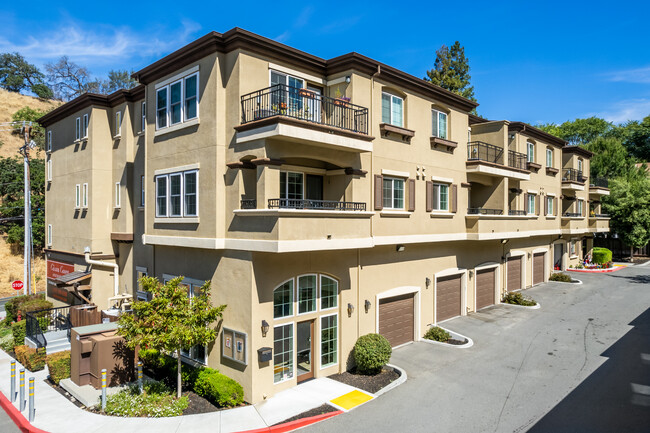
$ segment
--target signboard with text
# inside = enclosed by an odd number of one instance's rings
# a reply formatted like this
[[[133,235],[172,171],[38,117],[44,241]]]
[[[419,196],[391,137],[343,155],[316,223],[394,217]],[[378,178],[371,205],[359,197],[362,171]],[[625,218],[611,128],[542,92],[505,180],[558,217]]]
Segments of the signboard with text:
[[[74,272],[74,264],[71,264],[57,261],[47,260],[47,278],[53,280],[58,278],[64,275]]]

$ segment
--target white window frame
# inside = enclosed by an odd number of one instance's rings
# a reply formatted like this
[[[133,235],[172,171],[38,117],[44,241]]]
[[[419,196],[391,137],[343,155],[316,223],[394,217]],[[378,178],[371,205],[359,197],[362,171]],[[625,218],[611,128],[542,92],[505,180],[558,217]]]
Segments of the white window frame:
[[[433,182],[433,195],[432,210],[442,212],[450,212],[449,206],[450,202],[449,191],[449,184],[437,182]],[[441,201],[441,187],[445,187],[447,191],[446,198],[446,208],[442,208],[440,205]]]
[[[527,142],[527,162],[530,162],[534,163],[535,161],[535,143],[528,141]]]
[[[52,224],[48,224],[47,242],[48,246],[52,247],[53,229]]]
[[[432,111],[432,136],[444,139],[448,139],[449,134],[448,133],[448,113],[434,108]],[[445,122],[445,127],[444,136],[440,132],[440,116],[444,116]],[[435,122],[433,121],[435,117]]]
[[[584,166],[583,161],[581,158],[578,158],[578,170],[581,174],[584,170],[583,171]]]
[[[77,117],[75,120],[75,141],[79,141],[81,138],[81,117]]]
[[[199,119],[199,111],[200,99],[199,84],[200,80],[199,71],[192,68],[191,70],[174,77],[172,81],[156,86],[155,99],[156,97],[156,130],[161,130]],[[187,80],[195,76],[196,78],[196,117],[187,118],[186,103],[188,99],[186,93],[186,86]],[[171,111],[172,106],[171,101],[171,87],[178,84],[180,85],[180,115],[180,121],[172,124]],[[166,94],[166,103],[165,107],[158,107],[158,94],[164,91]],[[159,113],[165,111],[165,126],[161,125],[159,121]]]
[[[159,176],[156,176],[154,180],[155,186],[155,197],[156,201],[155,206],[155,216],[158,218],[163,218],[168,216],[169,211],[168,207],[169,203],[168,204],[169,188],[169,180],[167,175],[163,175]],[[164,195],[159,195],[159,190],[158,181],[163,179],[165,183],[165,188]],[[165,205],[165,213],[160,212],[159,199],[164,199]]]
[[[528,201],[526,204],[526,210],[528,215],[532,215],[536,214],[535,204],[536,200],[536,195],[534,194],[528,194]]]
[[[82,187],[82,208],[87,209],[88,207],[88,192],[89,186],[88,188],[88,183],[84,183]]]
[[[118,209],[121,207],[121,184],[119,181],[115,183],[115,208]]]
[[[300,316],[314,313],[319,311],[319,292],[318,287],[319,279],[318,274],[314,273],[305,274],[299,275],[296,278],[295,290],[296,290],[295,296],[296,308],[296,316]],[[314,296],[313,301],[314,309],[302,312],[300,310],[300,279],[304,277],[311,277],[314,276],[314,282],[315,286],[313,290]]]
[[[121,137],[121,131],[122,115],[122,111],[117,111],[115,114],[115,137]]]
[[[140,207],[144,207],[145,205],[145,176],[143,175],[141,175],[141,194]]]
[[[273,298],[276,291],[286,284],[292,281],[291,291],[290,289],[291,297],[291,303],[290,301],[291,309],[291,314],[275,317],[275,311],[272,312],[274,320],[280,320],[293,317],[296,312],[296,298],[295,300],[296,292],[296,283],[295,278],[290,278],[277,285],[273,290]],[[273,299],[273,309],[275,308],[275,304]]]
[[[580,214],[581,217],[583,215],[584,205],[584,200],[580,199],[576,200],[576,213]]]
[[[382,187],[382,200],[383,208],[390,210],[406,210],[406,179],[400,177],[390,176],[383,176]],[[401,181],[403,186],[402,191],[403,191],[402,202],[402,207],[394,207],[395,201],[395,181]],[[384,201],[384,182],[387,180],[391,180],[391,201],[390,206],[387,206]]]
[[[79,209],[81,206],[81,186],[80,184],[76,184],[75,187],[75,209]]]
[[[144,132],[146,129],[146,102],[142,102],[141,105],[141,132]]]
[[[82,129],[82,138],[86,139],[88,138],[89,120],[89,116],[88,114],[84,114],[83,116]]]
[[[546,196],[546,202],[547,200],[546,208],[547,206],[547,211],[546,215],[549,216],[550,216],[554,215],[554,211],[553,207],[554,201],[554,197],[550,196]]]
[[[283,379],[276,382],[275,379],[275,372],[273,376],[273,381],[274,385],[280,384],[295,378],[296,360],[296,327],[294,322],[288,322],[274,325],[273,330],[274,334],[275,328],[282,327],[291,326],[292,331],[291,334],[291,372],[285,378],[283,374]],[[275,335],[273,336],[273,348],[275,345]],[[275,371],[275,359],[273,359],[272,361]],[[273,356],[275,357],[275,351],[273,351]]]
[[[281,171],[280,174],[281,179],[280,180],[280,187],[282,183],[282,177],[284,177],[285,186],[284,191],[280,190],[280,199],[291,200],[303,200],[305,193],[305,188],[306,174],[301,172],[291,171]],[[301,187],[300,198],[288,198],[289,182],[289,174],[300,175],[301,182],[300,183]]]
[[[382,122],[384,121],[383,116],[383,99],[384,95],[388,96],[390,101],[389,106],[389,124],[399,127],[404,127],[404,115],[405,103],[404,105],[405,100],[401,97],[387,92],[382,92]],[[393,119],[393,105],[396,99],[401,101],[401,119],[399,119],[399,123],[396,123],[396,119]]]
[[[319,352],[318,350],[319,358],[320,370],[322,370],[339,364],[340,356],[339,346],[340,332],[340,320],[338,316],[338,312],[324,315],[318,317],[319,340]],[[325,364],[322,363],[323,354],[322,345],[323,345],[322,334],[323,329],[322,324],[323,319],[334,316],[337,317],[336,318],[336,345],[335,343],[336,351],[336,362]],[[314,358],[313,353],[312,355],[312,361]]]
[[[47,162],[47,181],[50,182],[51,182],[53,178],[53,174],[52,172],[53,168],[53,164],[51,156],[50,157]]]
[[[181,202],[182,212],[184,217],[198,217],[199,211],[199,198],[199,185],[198,183],[199,179],[198,170],[189,170],[182,172],[182,204]],[[193,193],[187,193],[186,184],[186,177],[191,174],[195,174],[195,193],[192,194],[196,197],[196,212],[193,214],[187,212],[186,201],[187,197]]]
[[[52,132],[50,129],[47,133],[47,151],[50,152],[52,151]]]
[[[546,151],[546,163],[547,167],[553,167],[553,150],[549,148],[547,148]]]
[[[318,274],[317,283],[317,299],[318,307],[320,311],[327,311],[334,310],[338,308],[339,294],[339,284],[340,284],[338,280],[328,275],[324,274]],[[335,299],[336,299],[334,307],[323,308],[322,284],[323,278],[328,278],[336,283],[336,294]]]
[[[156,195],[156,207],[155,214],[156,218],[195,218],[199,217],[199,169],[190,169],[192,170],[187,170],[168,173],[157,175],[154,180]],[[196,173],[196,214],[187,214],[185,207],[185,178],[187,174]],[[171,214],[171,177],[180,176],[180,214]],[[165,177],[166,181],[166,189],[165,193],[166,211],[163,215],[159,210],[158,199],[164,198],[158,194],[158,180]]]

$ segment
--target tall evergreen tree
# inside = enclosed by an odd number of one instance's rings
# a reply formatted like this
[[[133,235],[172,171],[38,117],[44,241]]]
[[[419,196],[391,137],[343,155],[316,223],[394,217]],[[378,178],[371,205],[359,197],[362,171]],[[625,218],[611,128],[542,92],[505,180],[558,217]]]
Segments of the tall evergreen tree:
[[[469,73],[470,68],[468,59],[465,55],[464,49],[457,40],[451,47],[443,45],[436,52],[436,58],[433,69],[427,71],[427,76],[423,79],[473,101],[477,101],[474,95],[474,87],[470,84],[471,77]]]

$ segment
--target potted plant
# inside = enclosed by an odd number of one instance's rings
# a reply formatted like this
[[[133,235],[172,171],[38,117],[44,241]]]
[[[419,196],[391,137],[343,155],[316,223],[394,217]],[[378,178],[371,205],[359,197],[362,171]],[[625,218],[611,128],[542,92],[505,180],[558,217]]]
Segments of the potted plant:
[[[343,96],[342,95],[338,86],[336,90],[334,104],[338,106],[341,106],[346,107],[349,103],[351,99],[349,97]]]
[[[315,98],[315,92],[312,91],[308,89],[301,88],[299,91],[299,94],[300,96],[312,99]]]

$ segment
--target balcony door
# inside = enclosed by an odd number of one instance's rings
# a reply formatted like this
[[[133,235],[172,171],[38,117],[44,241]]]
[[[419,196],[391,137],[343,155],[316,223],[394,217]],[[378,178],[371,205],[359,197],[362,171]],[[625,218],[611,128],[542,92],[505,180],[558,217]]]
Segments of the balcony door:
[[[297,327],[296,345],[297,347],[297,379],[298,383],[314,377],[313,359],[314,327],[314,320],[308,320],[310,321],[298,322]]]
[[[317,175],[307,174],[306,179],[305,198],[308,200],[323,200],[323,176]]]
[[[292,117],[300,117],[303,112],[303,98],[301,95],[300,89],[304,88],[304,80],[279,72],[270,70],[270,83],[271,87],[279,85],[277,89],[272,91],[272,106],[281,114],[285,114]]]

